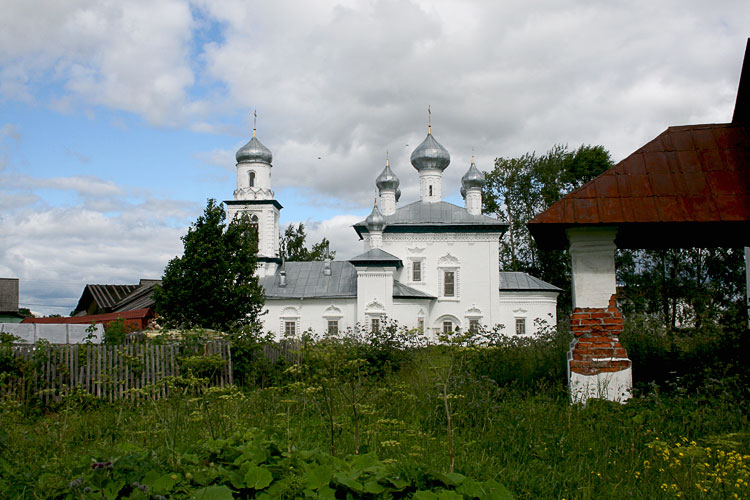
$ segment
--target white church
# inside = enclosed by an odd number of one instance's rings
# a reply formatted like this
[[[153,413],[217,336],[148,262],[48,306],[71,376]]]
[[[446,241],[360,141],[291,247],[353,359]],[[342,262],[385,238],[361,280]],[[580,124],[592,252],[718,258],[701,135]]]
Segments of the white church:
[[[297,336],[308,329],[318,333],[336,333],[357,325],[366,329],[378,329],[387,317],[409,328],[419,328],[431,337],[436,333],[503,325],[505,334],[534,335],[539,320],[555,326],[558,288],[524,273],[499,271],[499,241],[509,225],[481,213],[484,177],[473,161],[462,179],[460,191],[465,201],[464,208],[442,200],[442,173],[450,165],[450,154],[433,136],[429,126],[427,137],[411,154],[411,163],[419,175],[420,200],[399,207],[400,182],[388,163],[375,181],[380,196],[369,216],[353,226],[363,243],[363,253],[347,261],[296,262],[283,260],[279,246],[280,205],[271,189],[272,153],[258,139],[254,128],[252,139],[236,152],[237,186],[232,200],[225,201],[229,221],[239,213],[247,213],[257,227],[259,239],[259,276],[266,295],[264,328],[278,337]]]

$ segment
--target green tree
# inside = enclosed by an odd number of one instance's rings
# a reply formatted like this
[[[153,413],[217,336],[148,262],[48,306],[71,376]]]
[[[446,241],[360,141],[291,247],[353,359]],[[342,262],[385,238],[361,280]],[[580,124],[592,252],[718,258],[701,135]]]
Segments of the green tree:
[[[187,234],[182,237],[184,248],[183,256],[172,259],[166,267],[161,287],[154,291],[157,311],[168,325],[182,327],[200,327],[229,330],[256,323],[264,303],[263,292],[256,275],[258,237],[247,216],[243,215],[226,224],[226,215],[222,206],[210,198],[203,213],[190,227]]]
[[[691,248],[683,249],[620,250],[617,261],[617,278],[621,286],[617,296],[625,314],[642,313],[658,318],[669,332],[683,326],[692,326],[699,330],[709,323],[744,324],[744,300],[745,288],[744,248]]]
[[[320,242],[315,244],[309,249],[305,246],[306,234],[305,228],[303,223],[299,223],[296,227],[290,223],[286,228],[283,235],[280,236],[280,247],[284,253],[286,259],[290,261],[320,261],[328,259],[333,260],[335,256],[335,251],[329,251],[330,243],[328,239],[324,237]]]
[[[487,180],[483,192],[484,212],[508,221],[509,228],[500,245],[500,265],[503,270],[527,272],[559,287],[564,291],[557,304],[564,310],[570,306],[570,265],[567,251],[547,251],[539,249],[526,227],[527,222],[571,191],[582,186],[613,165],[609,152],[601,146],[583,145],[573,151],[562,145],[555,145],[543,155],[528,153],[516,158],[497,158],[493,170],[485,175]]]

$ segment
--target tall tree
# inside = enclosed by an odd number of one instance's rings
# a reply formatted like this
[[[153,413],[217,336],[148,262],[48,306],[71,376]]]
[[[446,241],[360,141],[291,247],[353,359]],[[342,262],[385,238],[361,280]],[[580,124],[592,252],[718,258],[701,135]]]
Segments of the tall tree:
[[[303,222],[295,226],[289,223],[280,239],[280,247],[284,253],[286,259],[292,261],[320,261],[328,259],[333,260],[335,256],[335,251],[329,251],[330,244],[329,240],[325,237],[319,242],[313,245],[312,248],[306,248],[305,241],[307,236]]]
[[[659,318],[667,330],[688,326],[700,329],[708,323],[735,324],[744,314],[744,248],[691,248],[687,249],[666,249],[619,251],[617,263],[617,278],[621,286],[618,297],[625,313],[645,313]]]
[[[601,146],[583,145],[573,151],[562,145],[555,145],[543,155],[528,153],[516,158],[497,158],[493,170],[485,175],[487,180],[483,191],[484,211],[509,222],[508,234],[501,240],[500,255],[500,265],[503,270],[528,272],[563,289],[563,294],[558,303],[563,310],[569,307],[570,287],[570,266],[567,251],[546,251],[539,249],[526,227],[526,223],[571,191],[580,187],[611,167],[613,163],[607,150]]]
[[[169,325],[181,327],[201,327],[228,330],[252,323],[256,323],[264,303],[263,291],[256,276],[258,237],[247,215],[236,218],[227,225],[225,210],[215,200],[209,199],[203,214],[190,227],[187,234],[182,237],[184,248],[183,256],[170,260],[165,270],[161,287],[155,290],[156,310]]]

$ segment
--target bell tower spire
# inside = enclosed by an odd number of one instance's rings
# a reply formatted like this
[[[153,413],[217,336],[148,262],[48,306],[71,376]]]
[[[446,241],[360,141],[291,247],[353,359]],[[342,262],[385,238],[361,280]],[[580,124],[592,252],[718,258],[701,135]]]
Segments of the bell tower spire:
[[[274,199],[274,193],[271,188],[272,152],[257,139],[257,111],[253,111],[252,138],[236,152],[237,181],[233,200],[226,201],[228,221],[242,213],[247,214],[258,231],[258,259],[261,264],[257,269],[260,276],[275,273],[276,265],[280,262],[279,255],[279,228],[281,204]]]

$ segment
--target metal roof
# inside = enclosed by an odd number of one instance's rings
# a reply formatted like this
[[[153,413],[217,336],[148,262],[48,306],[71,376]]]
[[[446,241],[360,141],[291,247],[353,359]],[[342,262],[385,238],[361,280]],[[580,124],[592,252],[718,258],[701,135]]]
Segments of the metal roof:
[[[559,292],[563,290],[551,284],[523,272],[506,272],[500,271],[500,291],[550,291]]]
[[[89,308],[92,301],[96,304],[96,310],[103,311],[108,311],[125,297],[141,286],[136,284],[120,285],[87,284],[77,305],[75,310],[81,312],[86,312]]]
[[[370,265],[381,266],[394,265],[398,268],[403,267],[402,260],[399,258],[379,248],[375,248],[352,258],[348,261],[355,265]]]
[[[141,280],[142,285],[137,289],[117,303],[113,308],[113,312],[117,312],[135,310],[153,307],[155,302],[153,296],[155,287],[161,284],[161,280]]]
[[[341,261],[331,261],[331,275],[324,275],[324,262],[320,261],[310,262],[285,262],[283,268],[286,273],[286,287],[279,286],[281,268],[273,275],[262,278],[261,282],[268,300],[280,299],[319,298],[357,298],[357,274],[355,266],[349,262]],[[420,298],[431,299],[435,297],[402,284],[394,279],[393,290],[393,297],[404,298]]]
[[[310,262],[286,262],[274,275],[264,277],[261,281],[267,299],[282,298],[335,298],[356,297],[356,268],[348,262],[340,261],[331,261],[331,276],[324,275],[324,262],[320,261]],[[281,268],[286,272],[286,287],[279,286],[280,272]]]
[[[394,279],[393,288],[393,298],[418,298],[435,299],[436,297],[416,289],[403,284],[395,280]]]
[[[384,232],[446,232],[450,231],[457,232],[493,232],[504,233],[508,226],[505,222],[483,215],[470,215],[466,209],[444,201],[436,202],[427,202],[417,201],[408,205],[401,207],[392,215],[384,216],[387,224]],[[367,231],[366,221],[361,221],[353,226],[359,235]]]

